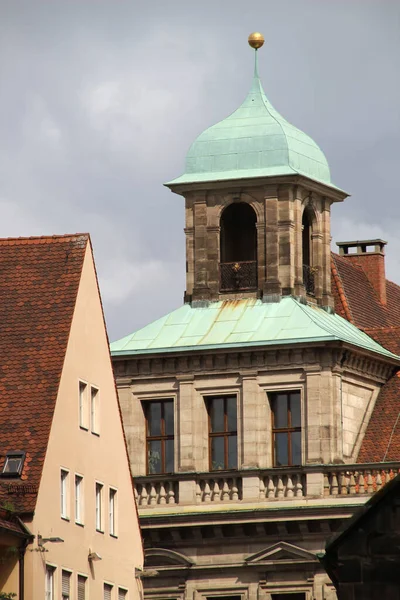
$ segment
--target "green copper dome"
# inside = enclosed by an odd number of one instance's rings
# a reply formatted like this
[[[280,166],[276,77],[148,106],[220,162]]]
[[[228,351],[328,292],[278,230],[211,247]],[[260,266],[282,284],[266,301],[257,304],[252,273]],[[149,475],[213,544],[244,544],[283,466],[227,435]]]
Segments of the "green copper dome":
[[[191,146],[187,155],[185,174],[166,185],[203,182],[283,175],[300,174],[333,187],[330,181],[330,171],[326,158],[316,143],[307,135],[286,121],[273,107],[267,98],[261,84],[257,69],[257,51],[256,54],[256,67],[252,87],[247,97],[241,106],[227,118],[204,131]]]

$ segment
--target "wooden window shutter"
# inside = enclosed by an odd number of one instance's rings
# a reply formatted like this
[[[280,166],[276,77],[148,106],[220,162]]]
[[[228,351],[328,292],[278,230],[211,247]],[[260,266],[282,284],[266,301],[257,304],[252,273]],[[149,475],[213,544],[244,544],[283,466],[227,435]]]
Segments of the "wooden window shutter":
[[[85,598],[86,584],[86,577],[79,575],[78,574],[77,589],[77,600],[86,600]]]
[[[109,584],[104,584],[104,600],[112,600],[112,592],[113,586]]]
[[[118,600],[126,600],[127,596],[127,590],[120,588],[118,590]]]
[[[67,571],[63,570],[62,573],[62,599],[65,600],[70,598],[70,581],[71,573]]]

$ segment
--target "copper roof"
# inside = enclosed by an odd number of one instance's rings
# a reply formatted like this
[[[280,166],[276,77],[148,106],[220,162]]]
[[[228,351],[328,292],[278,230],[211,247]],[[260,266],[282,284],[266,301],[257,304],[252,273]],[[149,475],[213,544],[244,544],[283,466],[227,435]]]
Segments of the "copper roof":
[[[85,253],[89,238],[88,234],[6,239],[0,240],[0,351],[1,355],[0,376],[0,474],[3,468],[6,452],[20,450],[26,453],[21,479],[0,479],[0,499],[10,501],[19,512],[30,512],[34,510],[44,462],[60,379],[72,321]]]

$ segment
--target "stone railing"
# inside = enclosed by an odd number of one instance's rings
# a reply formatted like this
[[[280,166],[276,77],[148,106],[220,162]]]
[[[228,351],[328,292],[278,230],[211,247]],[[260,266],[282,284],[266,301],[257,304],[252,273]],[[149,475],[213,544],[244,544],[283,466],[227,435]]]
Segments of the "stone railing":
[[[138,507],[145,507],[162,505],[169,506],[179,503],[179,483],[176,478],[160,479],[150,477],[135,478],[135,496]]]
[[[396,476],[400,471],[400,464],[396,463],[374,464],[343,465],[324,467],[324,496],[338,496],[371,494],[381,489],[385,484]]]
[[[352,496],[368,496],[377,491],[400,472],[400,462],[386,463],[326,465],[306,465],[302,467],[286,467],[260,470],[254,469],[249,470],[200,473],[183,473],[167,475],[156,475],[134,478],[136,501],[139,509],[156,508],[172,509],[175,504],[186,505],[240,503],[260,503],[287,502],[321,501],[325,498]]]
[[[223,502],[237,501],[242,499],[242,481],[241,477],[221,476],[211,474],[202,477],[196,480],[196,503]]]
[[[303,498],[306,494],[306,474],[299,468],[288,471],[283,471],[272,469],[270,471],[261,473],[259,480],[259,496],[260,500],[269,500],[287,498]]]

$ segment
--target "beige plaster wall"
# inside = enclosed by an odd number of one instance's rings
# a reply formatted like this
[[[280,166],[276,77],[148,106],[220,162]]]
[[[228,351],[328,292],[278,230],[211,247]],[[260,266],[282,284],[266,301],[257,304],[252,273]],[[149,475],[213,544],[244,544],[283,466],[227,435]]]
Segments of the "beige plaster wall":
[[[76,600],[76,582],[78,573],[87,576],[87,597],[92,600],[103,597],[103,582],[114,584],[114,598],[117,598],[118,585],[129,590],[128,600],[139,598],[138,584],[134,575],[135,567],[141,567],[143,562],[141,540],[117,399],[91,250],[88,245],[70,335],[37,503],[37,507],[31,529],[35,535],[40,534],[45,537],[60,536],[65,543],[46,543],[46,552],[37,552],[37,541],[32,545],[26,554],[27,596],[30,600],[42,600],[44,596],[46,562],[56,566],[56,599],[61,597],[61,569],[71,570],[71,600]],[[79,379],[99,388],[100,400],[99,404],[100,434],[96,435],[79,427]],[[84,526],[76,524],[74,512],[74,478],[76,473],[84,477]],[[68,506],[70,521],[60,518],[60,468],[69,470],[69,493]],[[109,534],[108,497],[110,485],[117,490],[117,538]],[[95,523],[95,481],[103,483],[103,533],[97,533]],[[88,551],[97,552],[103,559],[89,564]]]

